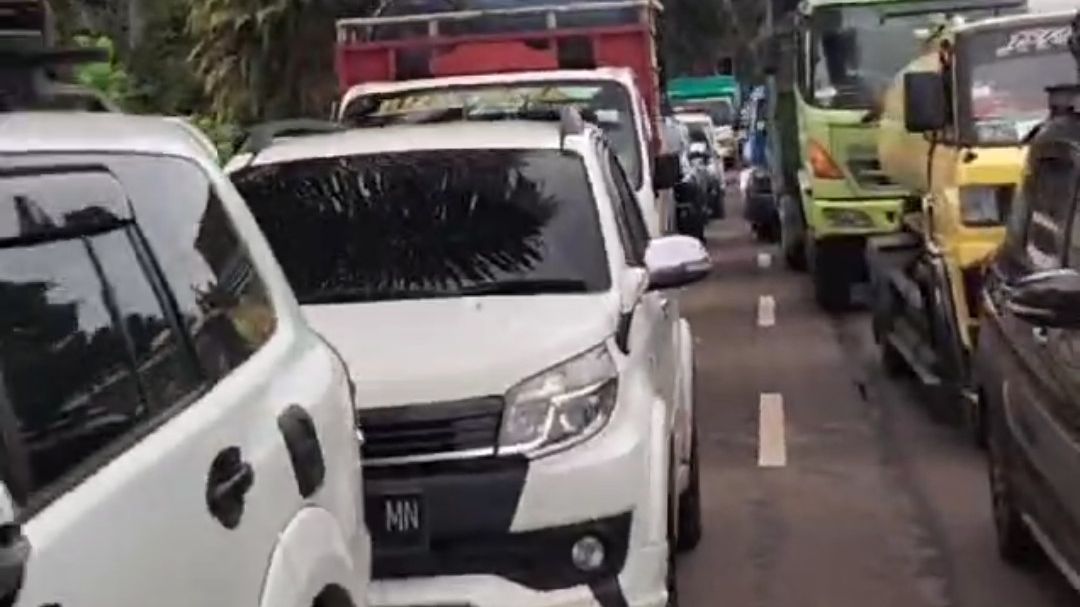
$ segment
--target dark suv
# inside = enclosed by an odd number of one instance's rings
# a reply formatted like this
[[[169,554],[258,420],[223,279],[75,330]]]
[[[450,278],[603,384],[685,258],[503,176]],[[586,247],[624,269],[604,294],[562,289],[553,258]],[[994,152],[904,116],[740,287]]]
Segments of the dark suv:
[[[1025,564],[1045,552],[1075,585],[1080,583],[1080,311],[1080,84],[1051,89],[1052,115],[1031,140],[1028,163],[1014,206],[1005,244],[988,273],[984,295],[985,321],[976,357],[976,378],[986,410],[993,506],[1001,556],[1010,563]]]

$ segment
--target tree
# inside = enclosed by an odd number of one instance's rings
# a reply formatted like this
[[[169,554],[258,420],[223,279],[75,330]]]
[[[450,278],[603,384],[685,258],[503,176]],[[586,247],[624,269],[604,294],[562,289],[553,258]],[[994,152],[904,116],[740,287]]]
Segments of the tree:
[[[348,2],[329,0],[192,0],[192,8],[188,22],[190,34],[196,42],[191,55],[195,70],[204,85],[213,113],[220,118],[245,123],[299,116],[325,116],[337,92],[333,68],[333,51],[335,40],[335,20],[343,3],[351,6],[353,12],[366,12],[373,3],[367,0]]]

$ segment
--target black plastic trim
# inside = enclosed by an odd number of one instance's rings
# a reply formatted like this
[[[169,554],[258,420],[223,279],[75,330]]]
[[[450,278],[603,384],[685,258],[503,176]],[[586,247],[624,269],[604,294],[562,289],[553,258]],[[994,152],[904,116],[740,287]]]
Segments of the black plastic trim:
[[[620,351],[624,354],[630,354],[629,342],[630,332],[634,315],[633,310],[620,315],[615,336],[615,342]]]
[[[326,469],[320,443],[315,425],[309,413],[298,405],[292,405],[278,416],[278,426],[283,436],[294,472],[300,495],[306,499],[315,494],[324,483]]]
[[[602,580],[589,585],[590,590],[593,595],[595,600],[603,607],[628,607],[628,603],[616,576],[608,579]]]

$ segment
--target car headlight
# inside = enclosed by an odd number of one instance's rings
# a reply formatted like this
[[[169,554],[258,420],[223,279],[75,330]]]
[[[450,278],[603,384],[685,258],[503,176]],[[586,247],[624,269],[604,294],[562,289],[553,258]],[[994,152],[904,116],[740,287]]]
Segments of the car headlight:
[[[601,345],[522,382],[507,393],[498,449],[499,454],[525,454],[535,457],[570,447],[596,434],[608,423],[615,405],[617,393],[617,369],[606,345]]]
[[[961,212],[961,218],[964,224],[974,226],[992,226],[1001,225],[1005,220],[1009,203],[1012,197],[1012,186],[969,186],[960,188],[959,193]]]

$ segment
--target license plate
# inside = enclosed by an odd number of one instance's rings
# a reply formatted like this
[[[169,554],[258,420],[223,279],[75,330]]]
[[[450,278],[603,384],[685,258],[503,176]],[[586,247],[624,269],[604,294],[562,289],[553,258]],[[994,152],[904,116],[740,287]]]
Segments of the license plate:
[[[373,541],[390,547],[425,547],[428,539],[428,525],[425,501],[421,493],[402,493],[376,496],[367,500],[367,509],[366,516]]]

